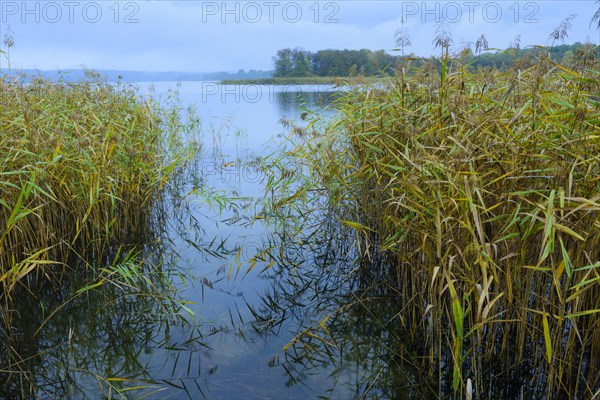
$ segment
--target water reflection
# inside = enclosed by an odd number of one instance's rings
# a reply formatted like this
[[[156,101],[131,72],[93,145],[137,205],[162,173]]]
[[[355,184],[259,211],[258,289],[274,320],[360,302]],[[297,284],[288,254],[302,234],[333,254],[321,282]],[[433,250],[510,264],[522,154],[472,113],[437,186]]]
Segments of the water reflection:
[[[156,364],[157,359],[151,356],[156,349],[179,349],[179,354],[202,343],[190,332],[190,337],[184,340],[171,336],[172,326],[187,323],[181,304],[173,293],[166,273],[150,261],[132,257],[121,261],[116,273],[102,272],[98,278],[93,274],[66,274],[59,289],[49,286],[46,281],[30,282],[29,288],[21,288],[11,302],[12,308],[5,314],[1,332],[3,345],[0,361],[2,368],[3,394],[5,398],[83,398],[98,397],[98,390],[105,396],[117,394],[125,388],[135,386],[151,388],[160,379],[156,373],[157,368],[166,369],[165,380],[173,378],[169,373],[168,359],[163,360],[163,366]],[[141,269],[144,275],[132,274],[134,269]],[[88,288],[81,289],[84,282],[89,282]]]
[[[402,293],[403,282],[411,279],[406,276],[394,276],[394,259],[373,248],[366,257],[356,250],[365,243],[354,238],[356,232],[339,223],[339,210],[326,211],[316,219],[306,218],[306,209],[295,216],[306,225],[295,227],[293,235],[280,234],[273,235],[268,256],[277,262],[277,266],[270,274],[270,286],[261,297],[260,305],[251,306],[255,329],[289,337],[288,343],[270,360],[270,365],[286,372],[288,386],[314,386],[315,376],[327,375],[330,379],[322,381],[313,395],[328,398],[417,399],[462,398],[463,394],[454,391],[452,385],[453,355],[446,343],[451,321],[443,319],[432,324],[430,315],[412,311],[415,301]],[[467,376],[475,376],[468,368],[475,361],[483,373],[481,386],[484,390],[474,398],[567,398],[567,393],[549,394],[546,372],[536,366],[536,361],[545,356],[535,351],[540,339],[533,336],[521,338],[515,333],[508,338],[498,337],[491,354],[476,360],[472,358],[486,346],[485,342],[478,343],[473,339],[464,363]],[[594,357],[582,345],[581,352],[576,358],[579,370],[564,372],[564,381],[576,382],[596,367]],[[506,357],[507,350],[513,364],[508,370],[499,357]],[[585,398],[584,392],[591,389],[579,386],[579,397]],[[521,359],[516,355],[520,350],[525,356]],[[370,243],[376,243],[378,238],[372,237]],[[435,325],[441,326],[441,331],[436,331]],[[591,390],[596,393],[600,388],[596,387]]]
[[[443,335],[436,335],[427,316],[403,311],[413,303],[400,292],[402,285],[411,285],[410,277],[389,274],[394,261],[376,250],[361,258],[355,232],[339,222],[345,210],[328,208],[327,199],[314,195],[309,203],[301,201],[310,188],[303,187],[302,167],[285,158],[284,140],[277,139],[277,133],[296,128],[299,134],[306,125],[305,114],[315,108],[324,116],[338,93],[327,89],[262,88],[268,94],[253,102],[242,102],[239,97],[204,93],[196,82],[178,87],[182,102],[196,102],[202,123],[202,150],[182,169],[174,173],[151,217],[142,219],[103,260],[74,258],[65,262],[78,272],[66,273],[57,288],[32,277],[27,287],[19,287],[3,310],[0,328],[0,398],[215,398],[219,399],[246,398],[384,398],[405,399],[452,397],[452,356],[442,344]],[[508,372],[489,359],[485,368],[486,398],[544,397],[545,386],[526,359]],[[269,186],[301,200],[265,211],[265,202],[278,200],[263,191]],[[585,371],[596,360],[589,358],[580,363]],[[508,342],[496,344],[498,349],[521,345]],[[290,175],[298,178],[288,185]]]
[[[280,114],[289,118],[298,120],[306,110],[316,108],[321,112],[328,108],[335,100],[338,96],[340,92],[336,90],[333,90],[331,86],[307,85],[287,85],[274,92],[274,98],[279,110]]]
[[[44,279],[30,281],[28,287],[19,288],[2,315],[0,366],[0,398],[166,398],[238,398],[241,393],[257,398],[307,398],[332,385],[329,367],[303,381],[308,386],[298,385],[276,366],[276,354],[304,328],[304,324],[332,310],[316,308],[316,297],[303,308],[300,303],[267,315],[259,299],[290,265],[304,266],[315,249],[282,242],[287,233],[255,217],[260,213],[264,185],[273,171],[267,156],[278,148],[271,138],[285,129],[279,123],[281,117],[300,120],[306,109],[324,107],[331,97],[330,92],[293,94],[276,89],[274,97],[252,105],[217,101],[197,104],[203,123],[202,151],[180,171],[174,173],[151,217],[145,218],[103,259],[81,259],[77,252],[65,264],[75,272],[65,274],[58,287],[48,285]],[[203,98],[192,84],[177,88],[183,103]],[[304,291],[314,296],[335,285],[331,276],[324,286]],[[286,256],[282,258],[273,250],[275,242]],[[297,278],[309,280],[311,272]],[[287,316],[281,321],[280,312]]]
[[[346,226],[339,225],[336,214],[325,212],[320,220],[303,227],[304,235],[298,236],[279,233],[273,236],[268,253],[277,265],[269,274],[270,286],[261,297],[260,305],[250,306],[254,319],[253,325],[257,331],[288,337],[288,342],[270,361],[271,366],[286,371],[288,387],[307,386],[315,388],[313,395],[331,398],[436,398],[435,391],[422,377],[426,375],[415,360],[424,345],[411,336],[397,312],[397,298],[390,293],[374,293],[375,285],[365,287],[356,271],[365,260],[359,258],[352,231]],[[387,260],[370,259],[368,263],[374,266]],[[314,385],[315,380],[325,376],[329,378],[321,381],[319,386]]]

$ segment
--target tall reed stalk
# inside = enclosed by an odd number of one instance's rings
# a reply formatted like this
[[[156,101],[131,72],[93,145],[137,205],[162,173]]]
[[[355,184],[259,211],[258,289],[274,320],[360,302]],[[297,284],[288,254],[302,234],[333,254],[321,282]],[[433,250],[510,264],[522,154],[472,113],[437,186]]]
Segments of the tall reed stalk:
[[[353,228],[364,263],[358,271],[366,288],[374,285],[397,294],[396,310],[405,330],[428,348],[420,359],[424,370],[429,372],[440,396],[463,394],[472,381],[473,398],[515,398],[524,393],[544,398],[590,398],[600,392],[600,104],[594,97],[600,90],[598,62],[590,57],[570,67],[556,64],[543,55],[524,70],[517,66],[508,70],[463,68],[458,60],[450,64],[445,52],[442,71],[426,66],[409,74],[400,74],[401,83],[391,82],[387,88],[364,87],[345,96],[336,104],[341,117],[324,129],[307,128],[293,138],[295,147],[287,154],[296,158],[311,181],[295,193],[328,193],[329,203],[343,223]],[[389,263],[369,263],[379,253],[388,254]],[[301,197],[286,192],[281,199]]]
[[[160,199],[162,186],[181,163],[190,156],[190,148],[178,133],[184,129],[176,108],[160,107],[154,101],[142,99],[134,90],[97,81],[91,73],[89,79],[78,83],[53,83],[34,78],[27,84],[18,83],[6,77],[0,79],[0,220],[0,283],[3,289],[1,296],[9,298],[12,290],[30,274],[40,277],[57,278],[65,269],[70,255],[75,254],[81,258],[98,260],[114,251],[115,246],[137,243],[147,229],[152,207]]]

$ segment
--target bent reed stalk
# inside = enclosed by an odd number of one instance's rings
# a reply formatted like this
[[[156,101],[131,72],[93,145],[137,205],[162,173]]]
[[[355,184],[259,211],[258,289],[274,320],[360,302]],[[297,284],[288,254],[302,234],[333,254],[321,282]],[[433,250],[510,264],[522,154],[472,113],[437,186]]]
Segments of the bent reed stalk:
[[[399,316],[414,339],[426,344],[427,351],[419,359],[437,385],[438,396],[465,393],[467,382],[472,381],[474,398],[515,397],[525,394],[547,398],[590,398],[600,393],[600,104],[593,96],[600,92],[598,61],[590,57],[571,66],[556,65],[544,53],[538,60],[522,60],[507,70],[470,67],[445,55],[441,67],[431,64],[413,70],[408,63],[386,87],[365,87],[343,96],[336,105],[341,117],[324,129],[294,129],[293,141],[296,147],[288,153],[301,164],[329,195],[329,202],[344,223],[355,229],[363,260],[384,252],[390,262],[362,262],[358,272],[364,286],[395,293]]]
[[[189,156],[189,148],[177,136],[183,127],[173,115],[178,115],[178,110],[160,107],[149,99],[144,102],[134,90],[97,81],[98,77],[90,73],[87,80],[75,83],[53,83],[32,77],[27,84],[10,81],[6,76],[0,79],[0,150],[0,279],[3,289],[2,296],[8,299],[12,290],[30,274],[57,279],[65,268],[70,255],[88,259],[100,260],[115,250],[114,245],[137,244],[148,228],[152,207],[160,197],[160,189],[179,164]]]

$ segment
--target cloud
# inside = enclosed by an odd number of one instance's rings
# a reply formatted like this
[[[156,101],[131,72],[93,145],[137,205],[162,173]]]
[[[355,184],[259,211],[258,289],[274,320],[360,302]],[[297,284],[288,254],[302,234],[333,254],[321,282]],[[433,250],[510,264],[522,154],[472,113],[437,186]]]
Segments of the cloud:
[[[271,58],[278,49],[299,46],[312,51],[329,48],[369,49],[390,49],[394,47],[394,32],[403,25],[408,28],[413,40],[410,52],[425,56],[433,54],[432,43],[436,22],[445,21],[456,45],[473,41],[483,33],[487,36],[490,46],[504,48],[520,34],[523,46],[536,44],[549,45],[548,35],[568,13],[579,13],[569,37],[569,42],[590,40],[595,43],[600,43],[599,31],[589,27],[589,18],[595,11],[596,3],[589,1],[570,1],[567,13],[554,2],[467,1],[463,2],[321,1],[310,2],[296,1],[138,1],[134,2],[72,1],[4,1],[0,2],[1,35],[10,30],[14,33],[16,45],[11,50],[11,63],[25,68],[36,67],[41,69],[76,68],[83,64],[91,68],[106,69],[206,71],[271,68]]]

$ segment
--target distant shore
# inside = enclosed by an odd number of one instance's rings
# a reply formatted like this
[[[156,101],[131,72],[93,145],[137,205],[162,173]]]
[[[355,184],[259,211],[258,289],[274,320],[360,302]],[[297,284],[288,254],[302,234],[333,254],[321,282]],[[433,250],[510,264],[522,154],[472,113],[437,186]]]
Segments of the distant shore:
[[[219,82],[224,85],[237,85],[241,84],[266,85],[307,85],[316,84],[342,86],[348,85],[379,82],[383,79],[380,77],[365,77],[361,76],[357,77],[324,77],[316,76],[314,77],[293,77],[271,78],[249,79],[223,80]]]

